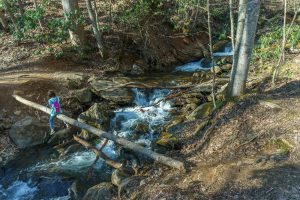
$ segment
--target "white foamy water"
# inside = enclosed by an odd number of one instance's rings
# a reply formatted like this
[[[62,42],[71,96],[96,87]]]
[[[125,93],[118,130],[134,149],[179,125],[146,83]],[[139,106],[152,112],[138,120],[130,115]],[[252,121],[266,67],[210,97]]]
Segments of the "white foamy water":
[[[171,107],[169,103],[162,101],[158,103],[158,101],[168,95],[170,91],[168,90],[156,90],[146,91],[138,89],[133,89],[135,106],[119,109],[115,111],[115,115],[111,122],[111,131],[118,134],[121,137],[128,137],[133,133],[137,124],[145,124],[148,128],[148,133],[142,134],[135,141],[143,144],[150,145],[153,138],[153,134],[157,128],[164,124],[168,118]],[[48,160],[39,162],[25,169],[24,168],[24,173],[32,173],[42,171],[52,173],[66,172],[71,173],[83,173],[82,170],[90,167],[95,160],[96,156],[93,152],[86,150],[87,151],[77,152],[66,156],[61,159]],[[15,181],[6,189],[0,185],[0,200],[29,200],[33,199],[38,190],[39,185],[34,186],[29,182]],[[116,158],[117,154],[113,142],[111,140],[102,151],[112,158]],[[95,168],[100,169],[104,166],[104,162],[100,158],[96,164]],[[48,198],[46,200],[64,200],[69,198],[66,196],[60,196],[62,197]],[[103,141],[95,146],[99,148],[102,144]]]
[[[210,70],[211,64],[211,62],[210,61],[207,65],[207,60],[204,58],[201,59],[201,60],[188,63],[185,64],[177,67],[175,69],[176,72],[189,72],[202,71],[200,70],[205,71]]]
[[[233,55],[233,51],[232,47],[230,43],[229,43],[227,44],[226,44],[222,52],[216,52],[212,54],[216,57],[222,57],[231,56]]]
[[[212,62],[204,58],[200,59],[202,60],[187,63],[183,65],[179,66],[175,68],[175,72],[188,72],[205,71],[209,71],[212,66]],[[214,52],[213,55],[216,57],[223,57],[232,56],[233,54],[231,43],[227,43],[222,50],[223,51],[218,52]]]
[[[169,103],[163,101],[156,103],[170,93],[169,90],[154,89],[150,91],[146,91],[138,89],[132,89],[134,96],[134,100],[135,106],[131,107],[122,108],[115,111],[115,117],[111,121],[111,129],[121,137],[127,137],[131,135],[138,124],[143,124],[148,127],[149,133],[141,136],[135,141],[149,146],[153,138],[153,134],[157,128],[164,124],[168,118],[171,107]],[[58,160],[52,160],[44,162],[39,162],[27,169],[28,172],[42,171],[59,172],[66,171],[75,173],[92,165],[97,156],[92,152],[87,150],[82,152],[76,152]],[[117,157],[117,154],[113,142],[109,141],[105,148],[104,147],[103,152],[113,159]],[[94,167],[98,169],[103,167],[104,163],[102,159],[99,159]],[[99,148],[102,144],[103,141],[95,146]]]
[[[126,137],[133,133],[135,129],[138,125],[142,125],[147,127],[148,131],[147,135],[141,135],[137,142],[142,143],[149,145],[153,137],[154,132],[157,128],[165,123],[169,116],[169,111],[171,110],[171,106],[168,102],[160,101],[164,97],[169,94],[169,90],[161,90],[157,89],[150,91],[146,91],[138,89],[133,89],[135,96],[135,102],[136,106],[119,109],[115,111],[115,116],[112,120],[111,124],[113,129],[117,132],[119,136]]]
[[[3,188],[4,187],[0,185],[0,199],[3,200],[30,200],[34,199],[34,197],[37,191],[38,191],[37,187],[31,186],[30,187],[30,183],[28,183],[21,181],[16,181],[12,183],[7,189]]]

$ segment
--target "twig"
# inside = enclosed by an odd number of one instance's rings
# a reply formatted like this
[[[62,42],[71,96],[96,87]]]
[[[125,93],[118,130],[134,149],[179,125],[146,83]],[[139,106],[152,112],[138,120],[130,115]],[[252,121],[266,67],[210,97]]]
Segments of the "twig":
[[[245,142],[241,144],[233,150],[236,150],[245,145],[251,142],[257,138],[258,136],[257,135],[255,136],[251,139],[250,140]]]

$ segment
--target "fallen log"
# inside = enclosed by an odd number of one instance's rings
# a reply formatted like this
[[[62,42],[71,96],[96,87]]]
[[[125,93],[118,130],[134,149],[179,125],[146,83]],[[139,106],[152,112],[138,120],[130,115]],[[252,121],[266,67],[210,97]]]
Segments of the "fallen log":
[[[97,161],[99,157],[103,159],[104,160],[106,164],[114,168],[119,169],[123,167],[122,163],[117,162],[109,158],[106,154],[94,147],[84,140],[83,140],[80,138],[76,136],[73,136],[74,140],[76,141],[88,149],[94,152],[96,155],[97,156],[96,161]]]
[[[105,132],[92,126],[86,124],[73,119],[62,114],[57,114],[57,118],[66,122],[67,123],[85,130],[100,137],[106,138],[129,149],[130,149],[135,152],[142,154],[148,157],[153,159],[158,162],[168,166],[174,168],[185,171],[184,163],[166,156],[159,154],[132,142],[107,132]],[[25,99],[17,95],[13,95],[14,98],[18,101],[28,106],[42,111],[46,113],[50,114],[50,109],[46,107],[31,101]]]

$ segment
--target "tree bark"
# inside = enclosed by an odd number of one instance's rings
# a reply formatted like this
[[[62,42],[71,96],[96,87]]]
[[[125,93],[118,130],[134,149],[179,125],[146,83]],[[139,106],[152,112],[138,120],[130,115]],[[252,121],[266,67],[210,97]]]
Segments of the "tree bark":
[[[272,85],[275,86],[275,80],[278,74],[280,66],[285,62],[285,53],[286,37],[286,22],[287,6],[287,0],[284,0],[284,15],[283,30],[283,34],[281,50],[279,58],[276,66],[273,73],[272,80]]]
[[[209,40],[210,51],[210,55],[212,64],[213,74],[212,91],[212,97],[214,108],[216,108],[215,95],[215,82],[216,76],[215,69],[214,58],[212,44],[212,39],[211,24],[210,7],[210,0],[207,0],[207,7],[208,23]]]
[[[83,47],[86,43],[86,41],[84,29],[83,25],[79,23],[76,23],[72,22],[73,25],[74,26],[69,29],[69,33],[72,45],[79,46]],[[78,1],[79,0],[62,0],[62,3],[65,15],[67,16],[69,14],[74,14],[76,10],[79,10]],[[70,19],[66,17],[67,20],[72,20],[74,19]]]
[[[106,138],[129,149],[133,150],[132,151],[140,153],[153,159],[156,161],[165,165],[185,171],[185,168],[183,163],[174,159],[168,157],[161,154],[159,154],[141,146],[125,139],[112,134],[101,130],[94,127],[78,121],[64,115],[58,113],[57,118],[77,127],[84,129],[100,137]],[[50,109],[46,107],[36,103],[27,100],[17,95],[13,95],[14,98],[18,101],[26,105],[42,111],[46,113],[50,114]]]
[[[36,12],[38,9],[38,4],[37,0],[34,0],[34,5]],[[41,20],[39,19],[38,18],[38,22],[41,29],[43,29],[43,24]]]
[[[98,46],[101,57],[104,57],[105,48],[103,44],[102,38],[102,34],[100,30],[98,28],[96,16],[95,11],[93,8],[90,0],[85,0],[85,1],[87,8],[90,20],[91,20],[92,24],[93,31],[97,42],[97,46]]]
[[[231,36],[232,50],[234,53],[235,45],[234,39],[235,37],[234,22],[233,7],[233,3],[232,1],[234,0],[229,0],[230,14],[230,18],[231,32]]]
[[[251,57],[253,48],[257,24],[259,14],[260,6],[260,0],[240,0],[239,5],[240,6],[239,11],[238,23],[236,39],[236,44],[233,59],[233,64],[230,82],[229,83],[228,93],[228,97],[232,97],[239,96],[243,94],[245,90],[249,67]]]
[[[16,20],[13,13],[12,14],[11,8],[8,2],[6,1],[8,0],[2,0],[2,1],[4,5],[4,7],[13,24],[16,31],[17,31],[19,30],[17,24],[16,25]]]
[[[18,0],[19,9],[21,16],[24,14],[24,6],[21,0]]]

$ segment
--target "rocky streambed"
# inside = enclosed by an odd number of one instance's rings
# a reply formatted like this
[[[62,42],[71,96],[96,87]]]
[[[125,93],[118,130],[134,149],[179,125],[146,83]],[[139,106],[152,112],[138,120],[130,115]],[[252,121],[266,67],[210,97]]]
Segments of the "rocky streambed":
[[[178,67],[170,74],[154,74],[144,77],[116,77],[104,79],[93,76],[89,77],[79,75],[72,79],[67,79],[68,86],[73,89],[68,95],[62,96],[63,105],[66,109],[65,113],[79,120],[137,143],[160,153],[165,153],[171,150],[180,148],[180,140],[176,132],[178,125],[184,121],[209,116],[213,109],[211,101],[211,74],[209,70],[210,65],[204,60]],[[99,149],[103,145],[104,141],[76,128],[70,129],[63,129],[59,128],[55,135],[50,137],[47,125],[48,116],[31,117],[27,116],[9,127],[4,128],[9,131],[10,137],[21,149],[15,158],[1,167],[0,174],[0,199],[8,200],[15,199],[100,199],[104,196],[109,199],[117,196],[117,192],[123,191],[129,192],[136,185],[142,184],[143,177],[139,175],[139,170],[149,168],[153,162],[142,156],[129,151],[115,144],[110,141],[103,149],[104,153],[112,159],[125,163],[133,168],[135,172],[128,174],[111,168],[101,159],[95,162],[96,155],[73,141],[71,136],[78,135]],[[230,68],[224,59],[217,71],[219,78],[217,79],[218,99],[222,100],[222,93]]]

